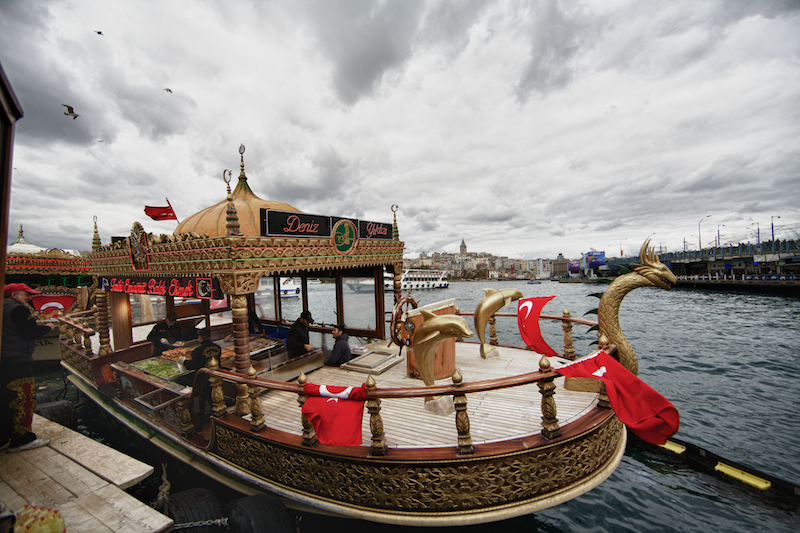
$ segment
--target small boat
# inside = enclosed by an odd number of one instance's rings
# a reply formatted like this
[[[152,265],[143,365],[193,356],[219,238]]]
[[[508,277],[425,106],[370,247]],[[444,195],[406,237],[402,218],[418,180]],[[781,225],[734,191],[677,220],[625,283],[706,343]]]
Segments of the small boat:
[[[301,288],[302,286],[298,279],[292,278],[280,278],[280,298],[298,298],[301,293]]]
[[[409,269],[404,269],[401,278],[400,285],[400,289],[404,291],[412,289],[436,289],[449,287],[449,281],[446,279],[447,275],[447,270]],[[384,279],[384,287],[388,289],[393,289],[393,277],[387,273]]]
[[[537,280],[529,280],[528,279],[527,284],[541,284],[541,281]]]

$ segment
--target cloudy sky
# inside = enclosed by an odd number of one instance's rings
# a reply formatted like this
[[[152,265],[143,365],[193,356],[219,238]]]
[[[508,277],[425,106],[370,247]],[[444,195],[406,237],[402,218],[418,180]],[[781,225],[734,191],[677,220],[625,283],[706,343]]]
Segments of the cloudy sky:
[[[393,203],[408,257],[436,251],[456,252],[463,237],[469,249],[520,258],[575,257],[591,249],[632,253],[650,233],[655,246],[671,250],[698,247],[698,226],[703,247],[717,239],[755,241],[757,227],[765,240],[774,222],[776,238],[799,238],[800,207],[800,1],[559,1],[177,0],[0,0],[0,60],[26,115],[17,123],[9,223],[11,243],[23,224],[26,239],[46,248],[91,249],[94,215],[104,244],[114,235],[127,235],[134,220],[153,233],[171,233],[175,221],[152,221],[143,214],[144,205],[163,205],[168,197],[180,220],[225,198],[224,168],[238,173],[240,143],[246,145],[245,164],[250,186],[261,198],[286,202],[305,212],[391,222]],[[78,118],[65,117],[63,104],[73,106]]]

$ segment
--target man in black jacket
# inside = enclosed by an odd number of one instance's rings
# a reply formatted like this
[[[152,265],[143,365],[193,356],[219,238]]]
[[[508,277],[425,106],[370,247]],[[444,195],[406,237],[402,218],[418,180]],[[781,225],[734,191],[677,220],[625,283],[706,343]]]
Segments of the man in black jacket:
[[[290,329],[286,342],[288,354],[290,358],[298,357],[314,349],[309,340],[308,326],[313,320],[311,313],[307,310],[302,312],[300,316]]]
[[[175,348],[172,343],[182,339],[181,329],[177,324],[177,315],[174,313],[169,313],[166,317],[164,322],[160,322],[156,324],[148,335],[147,340],[153,343],[154,347],[152,357],[158,357],[164,351]]]
[[[335,340],[334,346],[328,359],[325,364],[329,366],[339,366],[351,360],[352,356],[349,344],[349,338],[348,334],[344,332],[344,327],[341,325],[335,325],[332,331],[332,335]]]
[[[14,283],[5,285],[3,307],[2,348],[0,354],[0,429],[0,449],[9,448],[9,452],[14,452],[37,448],[49,444],[49,439],[38,439],[32,429],[33,414],[36,404],[36,388],[33,365],[33,353],[36,346],[35,341],[43,336],[54,328],[54,324],[38,325],[31,312],[30,305],[31,296],[40,293],[23,283]]]

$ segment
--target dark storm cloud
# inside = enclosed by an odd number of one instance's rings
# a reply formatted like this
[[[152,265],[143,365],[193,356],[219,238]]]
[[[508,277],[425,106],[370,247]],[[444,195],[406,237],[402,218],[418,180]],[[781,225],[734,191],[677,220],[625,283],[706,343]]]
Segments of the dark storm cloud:
[[[533,94],[546,95],[555,90],[561,89],[569,85],[579,67],[578,63],[579,53],[596,39],[602,19],[595,19],[590,22],[584,15],[581,7],[556,0],[549,0],[545,2],[531,4],[532,23],[528,30],[531,46],[530,59],[524,68],[516,90],[518,100],[523,103]]]
[[[422,4],[419,0],[396,2],[374,2],[370,0],[349,0],[335,3],[326,1],[311,2],[310,17],[316,28],[323,53],[333,61],[333,85],[340,100],[348,105],[354,104],[361,98],[371,94],[385,73],[391,69],[402,65],[412,53],[413,37],[417,31]]]

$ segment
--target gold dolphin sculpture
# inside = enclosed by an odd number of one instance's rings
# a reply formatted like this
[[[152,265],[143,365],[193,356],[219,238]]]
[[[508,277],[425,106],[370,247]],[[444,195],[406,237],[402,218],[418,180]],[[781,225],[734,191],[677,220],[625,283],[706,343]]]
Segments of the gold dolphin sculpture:
[[[412,342],[412,348],[421,379],[428,386],[434,385],[434,362],[436,350],[443,341],[450,338],[457,338],[472,337],[472,332],[463,318],[457,315],[437,315],[427,310],[422,310],[423,323],[416,329]]]
[[[479,303],[474,314],[474,322],[480,343],[480,354],[484,359],[495,347],[485,342],[485,335],[486,325],[491,317],[501,308],[523,297],[523,295],[518,289],[504,289],[499,291],[495,289],[487,288],[483,289],[486,295]]]

